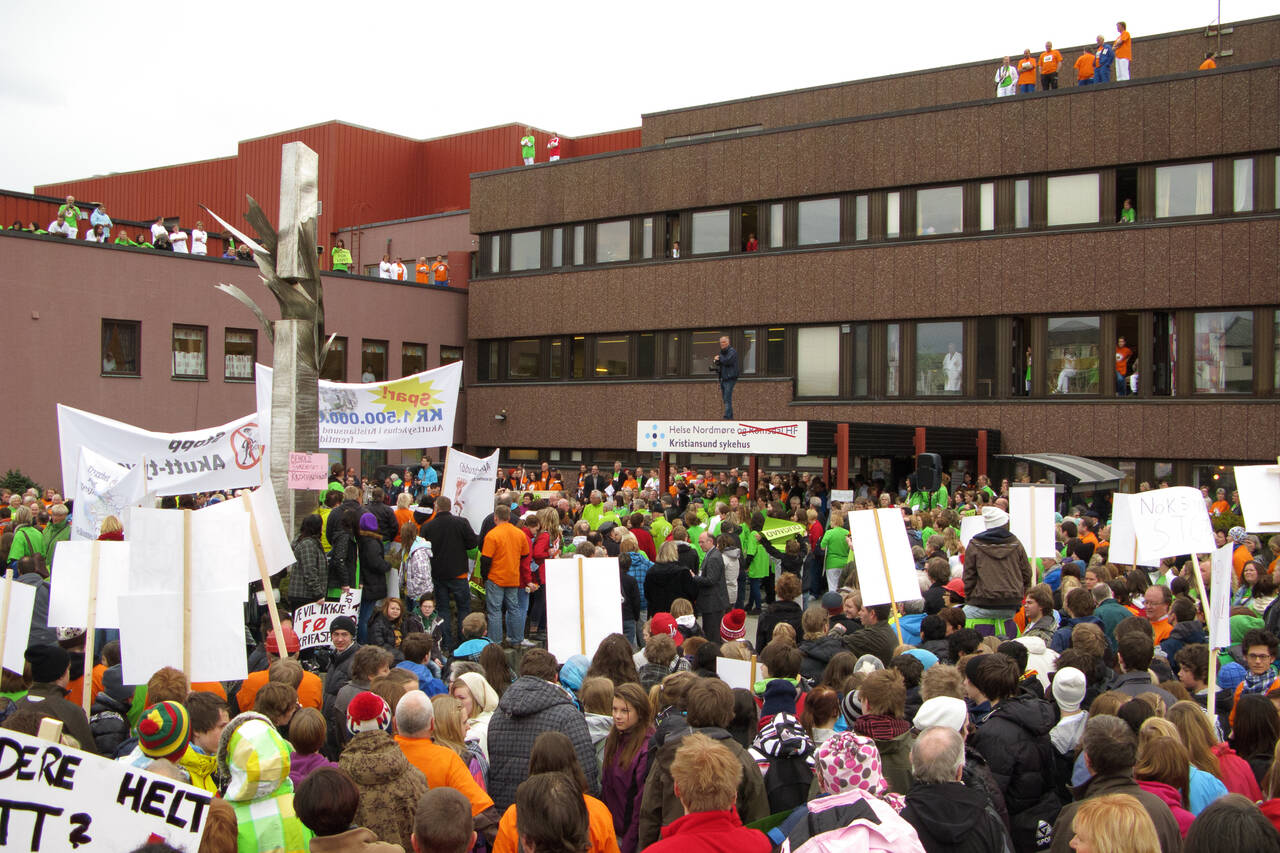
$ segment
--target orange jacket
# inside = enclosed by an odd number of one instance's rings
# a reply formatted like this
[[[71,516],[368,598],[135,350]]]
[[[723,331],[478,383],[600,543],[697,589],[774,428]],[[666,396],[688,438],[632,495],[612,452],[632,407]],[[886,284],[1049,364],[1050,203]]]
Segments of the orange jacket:
[[[425,775],[429,788],[446,787],[454,788],[467,797],[471,805],[473,818],[494,805],[492,798],[481,788],[459,756],[452,749],[438,745],[428,738],[412,738],[396,735],[395,740],[409,762]]]
[[[261,670],[249,674],[241,686],[236,697],[236,703],[240,712],[253,711],[257,692],[268,682],[268,670]],[[323,684],[320,678],[313,673],[304,670],[302,679],[297,689],[300,704],[304,707],[310,707],[318,710],[322,709]]]
[[[590,844],[587,853],[619,853],[612,814],[603,802],[589,795],[584,795],[589,817],[589,836]],[[492,853],[517,853],[517,836],[516,805],[511,805],[501,818]]]

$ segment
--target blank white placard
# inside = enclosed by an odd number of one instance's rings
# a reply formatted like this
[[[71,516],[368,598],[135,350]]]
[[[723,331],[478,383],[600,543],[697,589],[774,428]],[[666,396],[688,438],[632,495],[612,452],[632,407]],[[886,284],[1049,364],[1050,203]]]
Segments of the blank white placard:
[[[895,508],[856,511],[848,514],[860,589],[864,606],[910,601],[922,598],[915,566],[901,511]],[[889,590],[891,580],[893,595]]]
[[[97,546],[99,552],[96,607],[94,628],[120,628],[117,597],[126,592],[131,543],[112,541],[97,542],[73,540],[61,543],[58,547],[57,571],[51,582],[48,624],[55,627],[86,627],[93,548]]]
[[[1057,556],[1056,546],[1055,495],[1054,487],[1049,485],[1022,485],[1009,487],[1010,531],[1021,543],[1030,558],[1052,558]]]
[[[1235,466],[1236,488],[1238,492],[1246,530],[1255,533],[1280,533],[1280,465]]]
[[[592,657],[600,642],[611,633],[622,633],[622,623],[620,579],[617,558],[576,558],[545,561],[548,649],[561,663],[577,653]]]

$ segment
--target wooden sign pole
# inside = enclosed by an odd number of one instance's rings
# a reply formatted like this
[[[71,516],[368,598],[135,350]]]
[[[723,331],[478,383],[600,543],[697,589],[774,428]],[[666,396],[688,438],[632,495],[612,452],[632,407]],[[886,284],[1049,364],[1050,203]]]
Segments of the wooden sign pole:
[[[192,510],[184,508],[183,577],[183,670],[189,681],[191,680],[192,634],[191,628],[192,616],[192,573],[191,569],[192,535]]]
[[[585,656],[587,653],[586,648],[585,625],[585,609],[584,578],[583,574],[584,568],[583,557],[578,555],[577,562],[578,584],[579,612],[579,625],[581,654]]]
[[[1207,682],[1209,688],[1207,698],[1207,711],[1210,719],[1216,723],[1215,708],[1216,691],[1217,650],[1210,642],[1209,647]],[[1192,568],[1204,613],[1207,634],[1210,620],[1210,600],[1204,585],[1198,555],[1192,552]]]
[[[100,554],[100,542],[96,541],[92,542],[89,575],[89,583],[85,632],[84,671],[82,693],[82,705],[87,718],[89,717],[93,700],[92,677],[94,664],[95,646],[94,642]]]
[[[892,585],[891,574],[889,570],[887,556],[884,545],[882,531],[879,519],[879,509],[872,509],[882,562],[882,567],[891,601],[891,619],[899,640],[899,644],[903,644],[903,637],[900,622],[900,614],[897,607],[896,600]]]
[[[750,659],[750,689],[754,694],[754,688],[757,678],[757,655],[752,655]]]
[[[277,639],[278,654],[281,659],[289,657],[282,631],[282,627],[261,541],[258,525],[251,498],[250,492],[246,491],[240,496],[250,517],[250,530],[264,595],[268,608],[273,630]]]

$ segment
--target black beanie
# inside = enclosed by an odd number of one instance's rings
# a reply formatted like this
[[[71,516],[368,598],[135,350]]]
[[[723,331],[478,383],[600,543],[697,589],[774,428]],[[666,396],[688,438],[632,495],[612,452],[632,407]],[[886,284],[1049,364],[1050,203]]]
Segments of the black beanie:
[[[56,645],[36,645],[28,648],[25,652],[25,658],[31,664],[33,681],[39,683],[53,683],[66,674],[70,663],[70,655],[66,650]]]

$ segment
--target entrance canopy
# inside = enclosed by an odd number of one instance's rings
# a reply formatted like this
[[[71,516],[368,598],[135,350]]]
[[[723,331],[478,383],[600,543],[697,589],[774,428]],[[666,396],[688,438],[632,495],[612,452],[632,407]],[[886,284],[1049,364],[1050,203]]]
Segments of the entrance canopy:
[[[999,460],[1011,460],[1024,462],[1054,471],[1057,480],[1075,492],[1118,488],[1126,474],[1113,467],[1084,457],[1067,454],[1040,453],[1036,454],[1001,454],[995,457]]]

